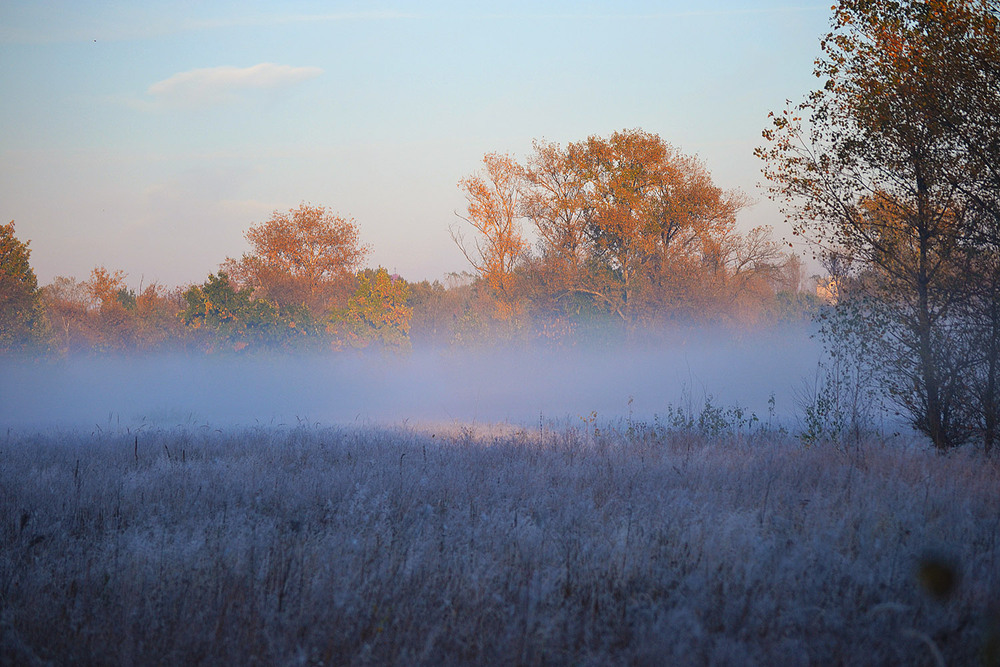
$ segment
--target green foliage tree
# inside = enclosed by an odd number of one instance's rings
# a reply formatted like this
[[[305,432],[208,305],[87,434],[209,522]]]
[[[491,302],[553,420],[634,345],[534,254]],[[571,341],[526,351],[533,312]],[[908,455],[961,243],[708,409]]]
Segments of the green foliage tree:
[[[277,308],[266,300],[255,298],[251,288],[235,288],[226,273],[211,274],[203,285],[190,287],[183,295],[186,306],[180,314],[181,320],[189,327],[206,333],[208,347],[213,350],[220,343],[233,351],[240,351],[278,342],[285,337],[286,329],[296,327],[281,322]]]
[[[23,242],[16,238],[13,221],[5,225],[0,225],[0,351],[18,351],[37,346],[44,338],[45,324],[36,277],[30,265],[30,255],[29,242]]]
[[[357,288],[344,311],[334,316],[333,329],[351,347],[362,348],[372,345],[388,349],[402,350],[410,347],[409,333],[413,309],[409,304],[410,289],[406,281],[394,275],[390,275],[385,268],[380,267],[374,270],[367,269],[357,273]]]

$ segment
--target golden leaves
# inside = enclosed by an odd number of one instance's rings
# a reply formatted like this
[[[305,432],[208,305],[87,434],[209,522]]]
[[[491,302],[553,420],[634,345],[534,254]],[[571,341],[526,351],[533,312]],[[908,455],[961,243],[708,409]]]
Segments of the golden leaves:
[[[519,201],[522,169],[511,156],[488,152],[483,159],[485,171],[459,180],[458,187],[465,192],[467,203],[467,216],[462,217],[478,232],[471,246],[466,243],[460,231],[452,230],[452,237],[475,269],[496,294],[500,301],[508,301],[510,297],[512,274],[517,262],[528,247],[520,228],[519,219]]]
[[[307,306],[311,308],[327,309],[340,283],[349,282],[352,275],[361,265],[369,249],[360,242],[358,226],[353,219],[343,217],[321,206],[303,204],[284,213],[275,211],[269,219],[250,228],[245,235],[253,249],[239,260],[228,259],[223,268],[238,282],[256,289],[269,299],[283,306]]]

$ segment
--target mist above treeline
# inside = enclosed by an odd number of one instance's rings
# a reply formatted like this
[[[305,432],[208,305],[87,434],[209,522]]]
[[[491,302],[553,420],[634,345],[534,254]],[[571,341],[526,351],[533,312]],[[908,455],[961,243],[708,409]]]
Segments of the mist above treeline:
[[[100,265],[87,278],[59,277],[40,288],[30,266],[28,242],[16,239],[13,222],[0,228],[3,312],[0,322],[0,348],[7,352],[86,353],[125,353],[181,350],[244,354],[262,350],[355,350],[371,348],[405,351],[415,345],[469,347],[542,342],[563,345],[635,342],[683,326],[713,326],[747,331],[777,322],[806,321],[817,305],[814,285],[807,286],[801,259],[783,252],[766,227],[739,232],[735,218],[751,202],[745,194],[716,187],[705,164],[678,152],[657,135],[639,130],[627,130],[562,146],[538,140],[525,160],[492,153],[484,157],[482,170],[458,182],[469,204],[449,230],[469,264],[441,280],[415,282],[364,263],[371,249],[362,243],[364,225],[329,207],[304,203],[262,221],[248,221],[249,252],[238,258],[227,258],[200,284],[172,287],[154,283],[130,288],[127,274]]]

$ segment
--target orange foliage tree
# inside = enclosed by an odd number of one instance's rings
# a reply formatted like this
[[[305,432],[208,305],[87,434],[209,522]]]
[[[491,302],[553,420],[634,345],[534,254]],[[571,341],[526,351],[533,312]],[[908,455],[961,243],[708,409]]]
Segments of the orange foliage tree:
[[[50,329],[51,343],[54,350],[64,354],[80,352],[139,352],[187,345],[189,341],[183,324],[177,317],[182,302],[180,290],[168,290],[155,282],[146,286],[137,293],[126,286],[124,271],[110,271],[103,267],[95,267],[87,281],[79,282],[72,278],[57,277],[40,291]]]
[[[135,344],[135,334],[131,315],[136,305],[136,296],[125,284],[126,272],[118,270],[110,273],[105,267],[96,267],[85,284],[91,300],[88,314],[94,325],[92,331],[94,349],[102,351],[121,351],[133,348]]]
[[[632,325],[668,311],[704,312],[707,299],[720,299],[710,286],[739,291],[749,282],[745,279],[779,259],[776,246],[759,243],[768,233],[762,228],[746,239],[735,231],[736,214],[750,203],[740,191],[725,191],[715,185],[707,169],[694,157],[683,155],[656,135],[640,130],[623,130],[606,138],[595,136],[561,149],[551,144],[537,143],[526,170],[525,213],[539,232],[541,251],[549,267],[556,263],[567,277],[565,291],[590,295],[610,308],[623,322]],[[580,272],[581,264],[587,264],[589,270]]]
[[[469,203],[466,219],[477,233],[469,244],[455,228],[451,234],[497,302],[496,311],[508,317],[529,304],[533,313],[552,319],[559,329],[573,318],[611,315],[629,328],[667,318],[731,317],[741,322],[756,319],[774,297],[785,257],[771,239],[769,227],[759,227],[745,234],[736,231],[736,215],[752,202],[742,191],[720,189],[699,159],[679,152],[655,134],[636,129],[616,132],[607,137],[593,136],[566,146],[537,140],[523,167],[508,155],[488,154],[484,157],[485,171],[459,181]],[[532,256],[519,224],[529,220],[536,234],[538,254]]]
[[[238,260],[227,259],[222,268],[235,282],[252,288],[261,296],[284,308],[307,308],[314,312],[325,311],[342,304],[350,294],[354,272],[359,269],[369,249],[360,242],[358,227],[354,221],[331,212],[322,206],[312,206],[304,203],[286,213],[275,211],[269,219],[247,230],[246,239],[251,243],[251,251]]]
[[[468,200],[468,215],[460,217],[471,225],[477,234],[469,243],[460,230],[452,228],[452,237],[470,263],[489,287],[496,299],[496,312],[499,319],[510,320],[517,310],[513,288],[514,269],[528,247],[519,226],[519,200],[521,168],[510,156],[491,153],[484,156],[485,171],[460,180],[459,185]]]
[[[540,248],[548,261],[566,277],[575,277],[592,251],[593,245],[586,229],[587,194],[586,190],[587,182],[570,154],[555,143],[535,140],[532,153],[527,159],[523,174],[522,212],[534,225],[540,239]]]

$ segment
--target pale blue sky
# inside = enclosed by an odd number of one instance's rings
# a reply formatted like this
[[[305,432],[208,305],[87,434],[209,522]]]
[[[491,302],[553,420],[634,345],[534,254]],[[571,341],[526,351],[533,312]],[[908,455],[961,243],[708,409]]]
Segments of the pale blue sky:
[[[244,252],[246,228],[303,201],[327,206],[356,220],[373,252],[369,260],[417,281],[468,268],[447,231],[465,203],[455,183],[478,168],[483,153],[494,151],[526,156],[535,137],[565,143],[636,126],[655,133],[685,152],[699,154],[722,187],[740,187],[760,201],[740,219],[743,225],[772,224],[780,238],[789,229],[759,188],[760,166],[752,154],[770,111],[816,87],[810,72],[830,15],[830,0],[603,2],[47,2],[2,2],[0,14],[0,221],[15,220],[18,237],[31,240],[32,263],[42,284],[61,274],[84,279],[95,265],[128,271],[130,286],[157,281],[170,286],[201,282],[226,258]]]

